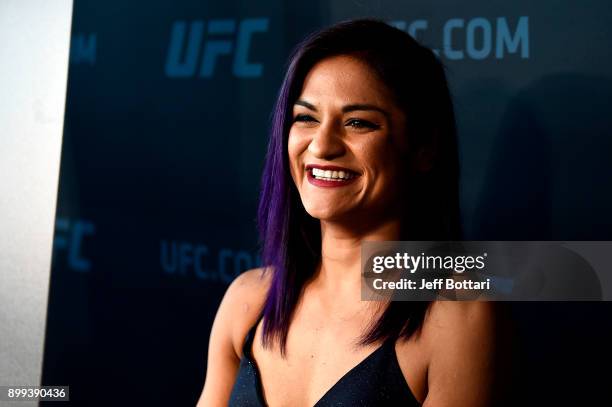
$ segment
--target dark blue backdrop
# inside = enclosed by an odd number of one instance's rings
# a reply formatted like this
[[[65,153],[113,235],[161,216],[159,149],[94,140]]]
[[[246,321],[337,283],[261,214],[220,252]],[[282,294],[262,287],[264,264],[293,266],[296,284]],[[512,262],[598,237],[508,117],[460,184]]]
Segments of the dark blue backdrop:
[[[71,399],[79,404],[98,405],[145,404],[194,405],[204,380],[209,329],[224,290],[238,273],[259,264],[254,218],[271,110],[291,48],[310,31],[348,18],[374,16],[402,28],[435,51],[445,63],[455,103],[460,138],[462,215],[467,239],[611,240],[612,231],[611,82],[612,9],[606,1],[559,2],[445,1],[307,2],[269,1],[75,1],[67,101],[44,364],[43,384],[71,385]],[[609,303],[567,304],[513,304],[517,330],[512,339],[517,348],[516,403],[537,405],[601,399],[605,395],[603,377],[587,373],[602,363],[611,336]]]

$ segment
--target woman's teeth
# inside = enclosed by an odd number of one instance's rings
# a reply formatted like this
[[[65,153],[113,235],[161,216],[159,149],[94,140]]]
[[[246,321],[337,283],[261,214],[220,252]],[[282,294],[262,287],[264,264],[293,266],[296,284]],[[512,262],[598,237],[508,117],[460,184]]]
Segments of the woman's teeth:
[[[333,181],[337,181],[348,180],[354,177],[354,174],[349,173],[344,171],[338,171],[324,170],[316,168],[312,168],[312,174],[314,178],[322,180]]]

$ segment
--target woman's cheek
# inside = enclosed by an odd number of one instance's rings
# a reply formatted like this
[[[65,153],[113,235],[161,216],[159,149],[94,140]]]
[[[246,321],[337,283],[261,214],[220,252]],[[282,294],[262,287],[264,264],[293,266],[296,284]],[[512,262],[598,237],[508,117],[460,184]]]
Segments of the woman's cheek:
[[[300,139],[294,133],[293,136],[290,132],[288,139],[288,151],[290,171],[291,176],[297,187],[301,179],[298,176],[298,172],[300,165]]]
[[[387,145],[381,140],[371,140],[357,147],[357,149],[365,162],[370,163],[384,163],[388,161],[391,155],[392,151],[390,151]]]

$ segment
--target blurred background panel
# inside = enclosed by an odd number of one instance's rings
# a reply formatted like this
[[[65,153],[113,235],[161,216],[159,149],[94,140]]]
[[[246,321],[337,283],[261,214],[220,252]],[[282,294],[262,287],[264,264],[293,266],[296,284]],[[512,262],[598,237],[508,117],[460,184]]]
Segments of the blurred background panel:
[[[44,361],[43,384],[70,384],[72,401],[90,405],[152,404],[195,405],[203,383],[210,326],[227,285],[240,272],[259,265],[255,213],[271,113],[291,49],[309,32],[342,20],[361,17],[378,17],[405,31],[436,52],[446,66],[456,110],[460,142],[462,214],[466,240],[612,240],[612,199],[611,76],[612,10],[606,1],[565,2],[493,1],[255,1],[74,1],[68,87]],[[512,309],[517,328],[512,340],[517,347],[516,401],[528,405],[557,404],[605,398],[603,378],[583,373],[598,366],[612,336],[609,303],[513,304]]]
[[[32,386],[40,384],[42,367],[50,268],[56,205],[68,67],[72,0],[59,0],[52,2],[41,0],[2,0],[0,4],[0,293],[0,386]],[[0,397],[0,405],[15,405],[8,402],[6,393]],[[34,401],[15,403],[24,406],[37,405]]]

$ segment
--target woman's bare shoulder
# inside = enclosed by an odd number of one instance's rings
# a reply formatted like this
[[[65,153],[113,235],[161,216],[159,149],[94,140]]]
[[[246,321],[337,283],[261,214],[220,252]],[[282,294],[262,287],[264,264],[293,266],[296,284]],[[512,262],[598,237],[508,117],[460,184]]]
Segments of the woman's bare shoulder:
[[[470,344],[483,346],[494,340],[496,323],[497,307],[494,302],[480,301],[435,301],[430,306],[425,316],[422,329],[422,335],[429,349],[437,353],[440,347],[447,347],[449,343],[460,344]]]
[[[220,323],[227,326],[229,331],[236,354],[240,357],[242,352],[242,345],[245,337],[251,327],[257,320],[263,308],[270,283],[271,277],[271,270],[262,267],[249,270],[242,273],[233,280],[226,292],[219,310],[219,315]]]
[[[467,334],[471,331],[475,330],[479,331],[493,328],[495,324],[497,310],[497,306],[494,302],[482,301],[435,301],[430,306],[424,320],[424,329],[428,329],[434,331],[439,335],[443,330],[446,335]]]
[[[208,348],[208,358],[205,384],[198,405],[216,405],[227,404],[242,354],[242,346],[246,335],[249,329],[255,322],[263,306],[270,280],[270,274],[262,269],[253,269],[245,272],[235,278],[228,288],[217,311],[211,330]]]
[[[493,392],[493,385],[497,355],[496,343],[498,339],[497,330],[498,307],[496,303],[483,301],[437,301],[432,304],[425,317],[422,332],[428,356],[428,393],[425,405],[465,405],[482,406],[489,405]],[[449,391],[460,387],[461,391]],[[478,397],[473,395],[479,393]]]

